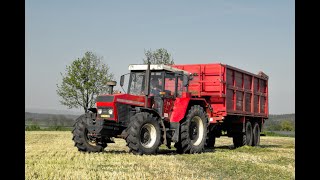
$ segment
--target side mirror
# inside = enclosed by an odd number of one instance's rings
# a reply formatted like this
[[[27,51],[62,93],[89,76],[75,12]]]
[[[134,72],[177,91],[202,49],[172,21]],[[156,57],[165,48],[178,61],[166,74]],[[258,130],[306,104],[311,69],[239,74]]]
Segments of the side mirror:
[[[186,87],[189,85],[189,77],[187,75],[183,75],[183,86]]]
[[[124,75],[121,75],[120,80],[120,86],[122,87],[124,84]]]

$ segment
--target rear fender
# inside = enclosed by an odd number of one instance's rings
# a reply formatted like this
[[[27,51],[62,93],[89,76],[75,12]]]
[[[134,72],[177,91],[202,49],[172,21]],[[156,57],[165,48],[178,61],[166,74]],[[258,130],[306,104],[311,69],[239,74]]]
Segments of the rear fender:
[[[206,112],[208,105],[205,99],[201,98],[176,98],[174,105],[173,111],[170,118],[170,122],[179,122],[184,118],[186,114],[188,109],[193,105],[199,105],[203,107]]]
[[[180,122],[184,117],[187,110],[189,104],[190,98],[176,98],[175,103],[174,101],[173,111],[170,117],[170,122]]]

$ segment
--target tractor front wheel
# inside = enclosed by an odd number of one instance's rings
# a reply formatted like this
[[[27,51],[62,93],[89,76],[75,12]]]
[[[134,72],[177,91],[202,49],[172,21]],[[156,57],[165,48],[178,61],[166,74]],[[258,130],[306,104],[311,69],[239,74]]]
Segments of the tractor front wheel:
[[[73,136],[73,141],[75,142],[75,146],[77,147],[79,151],[90,152],[102,152],[105,147],[107,147],[107,143],[102,143],[93,135],[88,132],[86,121],[86,118],[90,118],[87,116],[91,116],[89,114],[85,114],[76,119],[76,121],[74,125],[74,128],[72,132]]]
[[[161,132],[159,123],[157,117],[155,117],[151,114],[146,112],[141,112],[136,114],[130,118],[130,124],[127,130],[128,135],[126,138],[127,146],[131,149],[129,150],[135,154],[143,155],[141,154],[153,154],[157,153],[158,150],[161,142]]]

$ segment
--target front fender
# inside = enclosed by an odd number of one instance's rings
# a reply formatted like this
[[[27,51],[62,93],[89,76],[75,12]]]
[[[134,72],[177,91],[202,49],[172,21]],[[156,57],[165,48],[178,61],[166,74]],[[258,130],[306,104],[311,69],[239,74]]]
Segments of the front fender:
[[[151,108],[139,107],[138,108],[140,112],[148,112],[153,114],[158,117],[161,117],[158,112]]]

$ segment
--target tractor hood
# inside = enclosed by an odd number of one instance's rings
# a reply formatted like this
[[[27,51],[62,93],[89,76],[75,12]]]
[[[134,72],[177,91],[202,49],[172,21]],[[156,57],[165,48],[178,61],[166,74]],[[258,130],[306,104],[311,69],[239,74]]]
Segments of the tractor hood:
[[[135,106],[144,106],[145,102],[144,103],[145,97],[146,96],[141,96],[126,94],[114,94],[110,95],[102,95],[98,96],[96,100],[96,104],[97,108],[101,107],[102,106],[109,106],[109,107],[114,105],[114,103],[118,103],[127,104]]]
[[[111,95],[102,95],[98,96],[96,100],[97,114],[97,119],[101,119],[112,120],[117,122],[124,123],[128,122],[129,116],[130,108],[135,107],[143,107],[145,103],[145,96],[141,96],[126,94],[113,94]],[[150,103],[150,98],[148,103],[149,105]]]

